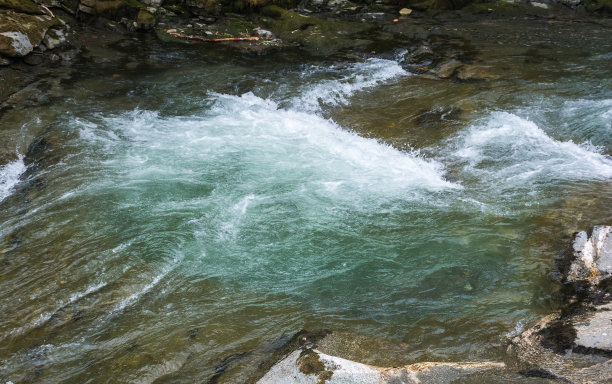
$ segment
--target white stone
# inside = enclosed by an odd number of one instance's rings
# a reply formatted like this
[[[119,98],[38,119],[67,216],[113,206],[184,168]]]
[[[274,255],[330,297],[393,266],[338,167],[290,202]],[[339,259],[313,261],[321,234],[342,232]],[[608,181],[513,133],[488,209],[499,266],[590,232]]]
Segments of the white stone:
[[[602,278],[606,278],[612,275],[612,227],[608,226],[594,226],[590,239],[585,231],[579,232],[575,237],[573,245],[574,255],[574,260],[571,265],[567,278],[567,280],[573,282],[581,280],[587,280],[596,285]]]
[[[329,355],[316,350],[305,352],[311,354],[316,354],[327,371],[331,371],[331,377],[326,377],[320,373],[304,374],[300,369],[300,357],[303,352],[298,349],[276,364],[260,379],[256,384],[316,384],[323,381],[327,384],[380,384],[403,383],[449,382],[467,374],[492,369],[503,369],[506,365],[495,362],[471,363],[418,363],[397,368],[390,368],[376,367]]]

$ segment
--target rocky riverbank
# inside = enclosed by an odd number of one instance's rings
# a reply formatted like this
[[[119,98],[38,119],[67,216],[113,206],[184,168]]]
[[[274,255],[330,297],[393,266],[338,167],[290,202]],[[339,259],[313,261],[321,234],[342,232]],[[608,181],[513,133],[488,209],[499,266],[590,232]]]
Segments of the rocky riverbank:
[[[154,32],[162,41],[187,43],[216,42],[245,51],[258,52],[297,47],[313,55],[328,56],[340,53],[378,51],[407,36],[422,37],[424,25],[460,21],[469,22],[479,19],[515,18],[568,19],[608,16],[612,11],[610,0],[548,0],[544,2],[497,1],[493,2],[439,0],[420,1],[412,0],[366,1],[330,0],[285,1],[275,0],[224,1],[214,0],[41,0],[3,0],[0,4],[0,67],[22,61],[30,65],[49,63],[70,63],[78,52],[89,47],[77,35],[84,29],[92,28],[106,34],[125,34],[145,32]],[[440,71],[441,77],[451,77],[460,67],[455,63],[447,63]]]

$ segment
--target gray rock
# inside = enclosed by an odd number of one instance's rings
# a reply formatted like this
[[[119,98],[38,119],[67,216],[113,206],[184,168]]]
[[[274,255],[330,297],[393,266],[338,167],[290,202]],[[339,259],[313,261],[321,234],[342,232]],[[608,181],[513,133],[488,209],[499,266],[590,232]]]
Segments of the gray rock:
[[[612,302],[608,304],[596,307],[596,312],[592,314],[585,319],[577,322],[573,325],[576,331],[576,336],[575,343],[577,347],[607,351],[612,352]]]
[[[612,227],[608,226],[594,226],[590,238],[585,230],[580,232],[575,236],[573,244],[573,259],[565,280],[569,282],[587,281],[592,285],[596,285],[603,279],[612,276]]]
[[[66,43],[66,35],[64,31],[60,29],[53,28],[48,30],[43,39],[43,43],[47,49],[53,49]]]
[[[328,384],[343,384],[352,383],[369,384],[402,383],[441,382],[450,382],[463,376],[487,370],[502,369],[506,366],[502,363],[492,362],[464,363],[442,363],[432,362],[418,363],[396,368],[385,368],[372,366],[325,354],[317,350],[310,349],[305,351],[297,350],[293,352],[272,367],[257,383],[262,384],[315,384],[324,382]]]
[[[33,50],[34,46],[30,41],[27,35],[21,32],[17,31],[1,32],[0,36],[7,38],[6,49],[6,53],[12,56],[25,56]]]

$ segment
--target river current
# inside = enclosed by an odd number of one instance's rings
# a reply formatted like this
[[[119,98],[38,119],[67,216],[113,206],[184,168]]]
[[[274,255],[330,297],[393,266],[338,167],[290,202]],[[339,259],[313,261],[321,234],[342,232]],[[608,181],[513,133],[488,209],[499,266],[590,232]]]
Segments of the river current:
[[[397,365],[420,361],[505,360],[505,340],[557,306],[554,260],[574,231],[612,219],[612,71],[610,51],[584,48],[589,54],[575,57],[562,50],[553,54],[565,58],[562,74],[557,59],[529,65],[523,56],[510,58],[523,67],[496,81],[468,83],[423,78],[406,71],[404,50],[355,62],[309,61],[278,53],[273,59],[220,56],[215,59],[156,50],[146,52],[147,66],[110,67],[98,74],[76,75],[64,82],[64,97],[51,105],[6,113],[3,123],[22,135],[14,140],[15,157],[0,167],[0,254],[1,258],[0,380],[16,382],[205,382],[222,372],[224,382],[242,382],[281,340],[302,329],[335,331],[345,356],[378,365]],[[36,137],[28,151],[27,135]]]

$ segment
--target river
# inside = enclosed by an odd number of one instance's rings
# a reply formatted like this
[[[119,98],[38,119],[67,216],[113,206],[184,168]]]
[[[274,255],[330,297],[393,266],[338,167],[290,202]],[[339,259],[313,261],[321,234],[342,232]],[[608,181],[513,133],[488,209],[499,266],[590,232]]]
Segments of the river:
[[[159,44],[141,45],[135,40],[122,41],[120,61],[82,61],[62,83],[61,96],[49,105],[9,111],[1,119],[16,155],[0,167],[0,253],[1,259],[0,380],[16,382],[204,382],[221,377],[221,382],[244,382],[280,341],[300,330],[332,329],[345,356],[376,365],[400,365],[418,361],[509,360],[504,351],[507,338],[558,306],[554,260],[574,230],[612,220],[612,53],[608,30],[593,28],[589,40],[579,47],[554,42],[518,42],[510,46],[499,44],[480,48],[498,79],[478,82],[433,79],[409,72],[404,46],[357,60],[324,60],[281,51],[260,57],[200,47],[171,50]]]

